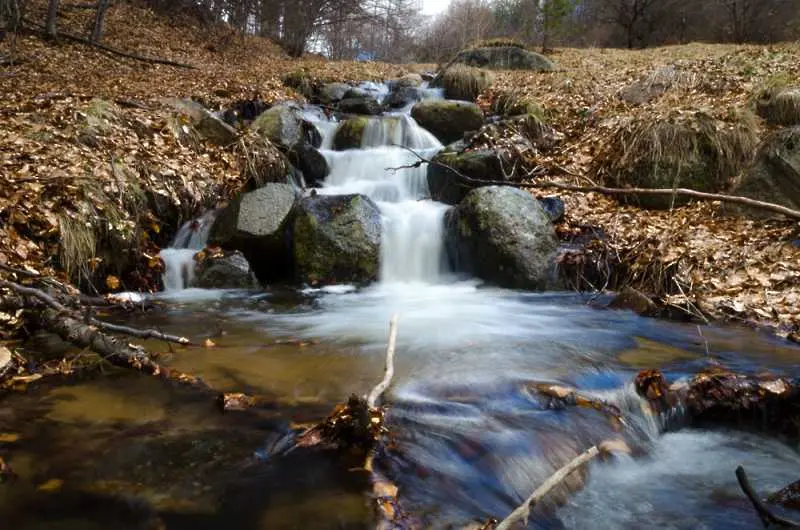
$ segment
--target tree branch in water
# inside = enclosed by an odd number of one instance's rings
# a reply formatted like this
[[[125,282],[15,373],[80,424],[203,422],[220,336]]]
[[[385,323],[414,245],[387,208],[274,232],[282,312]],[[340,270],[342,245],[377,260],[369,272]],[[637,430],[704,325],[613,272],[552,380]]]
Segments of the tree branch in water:
[[[750,501],[755,509],[765,528],[800,528],[800,523],[780,517],[772,513],[769,509],[759,497],[752,487],[744,469],[742,466],[738,466],[735,472],[737,479],[742,490]]]

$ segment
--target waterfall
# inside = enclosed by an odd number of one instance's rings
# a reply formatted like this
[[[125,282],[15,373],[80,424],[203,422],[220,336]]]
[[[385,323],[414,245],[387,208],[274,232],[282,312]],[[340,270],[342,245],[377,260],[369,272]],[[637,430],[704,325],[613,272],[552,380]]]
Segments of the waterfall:
[[[383,230],[381,258],[381,280],[385,282],[413,282],[436,283],[440,280],[444,262],[443,228],[445,205],[428,200],[427,166],[412,167],[419,159],[418,155],[430,160],[443,146],[431,133],[421,127],[408,115],[401,114],[370,118],[364,130],[360,149],[341,151],[321,150],[332,169],[320,192],[328,194],[361,193],[376,201],[383,215]]]
[[[200,217],[187,222],[182,225],[169,247],[161,250],[159,254],[165,265],[165,270],[162,276],[162,280],[165,291],[175,291],[184,289],[189,287],[194,279],[195,273],[194,255],[206,246],[210,230],[216,216],[216,211],[211,210]]]

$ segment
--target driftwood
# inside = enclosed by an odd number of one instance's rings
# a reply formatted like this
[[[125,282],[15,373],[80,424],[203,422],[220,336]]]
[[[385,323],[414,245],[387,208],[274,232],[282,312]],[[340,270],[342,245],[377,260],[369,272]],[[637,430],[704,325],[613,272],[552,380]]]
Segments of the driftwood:
[[[82,37],[62,32],[57,32],[56,37],[63,38],[97,48],[110,54],[152,64],[160,64],[188,69],[197,69],[192,65],[159,58],[144,56],[119,50]],[[46,30],[45,26],[25,18],[24,23],[38,28],[42,30]]]
[[[424,158],[414,150],[406,147],[408,151],[412,152],[419,160],[413,164],[390,169],[399,169],[419,167],[425,163],[434,164],[449,170],[459,179],[462,186],[506,186],[525,189],[550,189],[586,193],[597,193],[614,196],[635,196],[646,195],[669,196],[682,196],[705,201],[717,201],[747,206],[784,215],[793,219],[800,219],[800,211],[776,204],[740,196],[702,192],[685,188],[648,189],[644,188],[614,188],[602,186],[582,186],[548,181],[526,182],[517,182],[502,180],[477,179],[468,176],[446,164]]]
[[[780,517],[774,514],[759,497],[752,487],[750,483],[743,467],[739,465],[735,472],[738,481],[741,488],[752,504],[763,524],[764,528],[800,528],[800,523]]]
[[[372,389],[367,398],[367,406],[370,408],[377,408],[377,402],[390,385],[394,374],[394,356],[397,333],[397,321],[398,317],[395,313],[391,319],[389,337],[387,345],[384,379]]]

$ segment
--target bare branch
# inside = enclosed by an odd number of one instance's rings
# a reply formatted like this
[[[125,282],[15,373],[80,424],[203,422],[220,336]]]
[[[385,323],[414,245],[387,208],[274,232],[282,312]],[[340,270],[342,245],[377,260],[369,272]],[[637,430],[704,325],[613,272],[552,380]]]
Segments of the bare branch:
[[[772,528],[773,526],[779,528],[800,528],[800,524],[791,520],[780,517],[772,513],[759,497],[752,487],[744,469],[742,466],[738,466],[735,472],[737,479],[742,490],[751,502],[765,528]]]
[[[384,377],[381,382],[372,389],[367,399],[367,406],[372,409],[376,407],[378,401],[391,383],[394,373],[394,356],[397,333],[397,325],[398,315],[394,314],[390,320],[389,337],[387,345]]]

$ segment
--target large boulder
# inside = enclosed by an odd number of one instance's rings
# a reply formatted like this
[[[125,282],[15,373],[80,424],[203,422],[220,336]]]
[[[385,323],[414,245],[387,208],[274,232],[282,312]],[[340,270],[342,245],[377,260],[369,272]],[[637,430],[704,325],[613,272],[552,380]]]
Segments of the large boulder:
[[[473,103],[455,101],[427,100],[417,103],[412,109],[411,114],[418,124],[429,131],[443,143],[448,144],[462,139],[465,133],[479,129],[483,123],[483,115],[479,107]]]
[[[195,257],[198,261],[195,273],[195,278],[192,284],[197,287],[215,289],[250,289],[258,287],[258,283],[249,263],[242,253],[238,251],[227,252],[204,250]]]
[[[558,242],[550,220],[540,204],[527,192],[510,187],[490,186],[470,191],[462,202],[447,214],[445,241],[451,263],[455,271],[467,273],[503,287],[536,290],[546,289],[554,279],[553,259],[558,247]]]
[[[274,106],[257,117],[250,128],[285,151],[290,150],[299,143],[306,142],[316,147],[321,144],[321,136],[315,126],[303,119],[302,109],[294,103],[285,103]]]
[[[381,214],[376,204],[364,195],[321,195],[317,194],[302,199],[298,204],[293,233],[293,252],[298,280],[310,285],[341,283],[367,283],[378,279],[380,256],[381,226]]]
[[[336,107],[337,111],[343,114],[370,115],[378,115],[382,113],[384,109],[380,103],[375,98],[370,95],[351,90],[346,97],[339,102]]]
[[[732,191],[732,195],[743,196],[800,210],[800,126],[780,130],[767,137],[759,149],[754,163],[744,174]],[[755,218],[769,217],[779,215],[768,211],[737,205],[725,204],[726,211],[742,213]]]
[[[385,102],[387,106],[394,109],[401,108],[419,101],[422,100],[422,92],[418,87],[412,86],[406,86],[396,85],[386,98]]]
[[[443,151],[436,155],[428,165],[427,174],[428,187],[433,200],[453,205],[457,204],[473,189],[485,186],[479,182],[474,182],[467,179],[499,181],[505,180],[500,155],[492,149],[481,149],[465,152],[455,152],[448,150]]]
[[[493,74],[489,71],[458,64],[446,69],[442,74],[440,78],[431,83],[431,87],[440,87],[444,89],[445,98],[453,100],[474,101],[485,90],[491,85],[494,80]]]
[[[291,254],[289,230],[292,222],[294,207],[298,197],[298,190],[290,184],[276,183],[268,183],[254,191],[241,194],[220,212],[211,228],[209,236],[209,245],[215,245],[227,250],[239,250],[250,264],[259,280],[263,283],[291,280],[293,272]]]
[[[555,67],[551,60],[543,55],[514,46],[494,46],[492,47],[482,47],[464,50],[458,53],[456,61],[471,66],[506,70],[511,69],[541,71],[542,72],[553,71]]]
[[[355,117],[342,122],[335,132],[333,140],[333,146],[334,150],[340,150],[357,149],[361,147],[365,129],[369,123],[369,118],[365,117]]]

